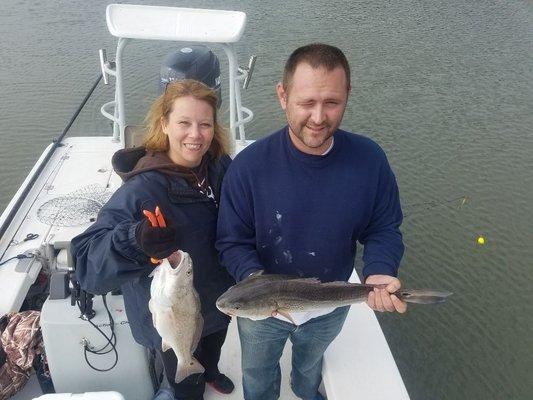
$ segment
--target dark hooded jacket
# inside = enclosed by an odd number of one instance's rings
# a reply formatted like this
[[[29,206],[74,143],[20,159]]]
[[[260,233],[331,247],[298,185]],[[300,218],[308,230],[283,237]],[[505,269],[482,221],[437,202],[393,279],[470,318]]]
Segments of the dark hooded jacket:
[[[142,209],[153,211],[158,205],[167,223],[178,231],[176,247],[191,254],[194,267],[194,284],[201,301],[201,310],[204,320],[202,337],[227,327],[230,319],[216,308],[215,301],[233,282],[226,269],[219,264],[217,251],[214,247],[218,209],[216,203],[189,185],[184,177],[183,168],[174,165],[164,153],[147,153],[144,148],[123,149],[113,155],[113,167],[125,182],[114,194],[101,210],[95,223],[83,233],[72,240],[71,249],[76,267],[76,276],[82,288],[89,293],[102,294],[118,288],[122,290],[126,311],[134,338],[138,343],[151,348],[161,348],[161,338],[153,326],[152,319],[148,306],[152,278],[148,276],[154,268],[150,260],[139,247],[135,238],[135,228],[145,218]],[[208,158],[207,165],[208,181],[218,202],[222,178],[230,162],[229,155],[216,160]]]

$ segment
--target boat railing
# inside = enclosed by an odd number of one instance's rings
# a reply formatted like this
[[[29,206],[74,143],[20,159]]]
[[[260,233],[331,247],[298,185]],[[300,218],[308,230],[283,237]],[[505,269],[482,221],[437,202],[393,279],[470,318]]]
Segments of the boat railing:
[[[234,11],[136,5],[124,4],[109,4],[106,10],[106,18],[108,29],[113,36],[118,37],[118,41],[114,63],[108,61],[104,50],[100,50],[100,62],[105,83],[108,83],[108,75],[115,77],[115,99],[101,106],[101,114],[113,122],[113,139],[125,147],[125,100],[122,70],[124,49],[131,40],[153,40],[216,44],[223,49],[228,59],[229,68],[229,91],[231,144],[238,140],[243,147],[246,142],[245,125],[253,119],[253,112],[241,104],[241,85],[247,86],[251,76],[255,62],[255,55],[251,58],[247,67],[239,67],[235,50],[233,44],[242,37],[246,21],[246,13]]]

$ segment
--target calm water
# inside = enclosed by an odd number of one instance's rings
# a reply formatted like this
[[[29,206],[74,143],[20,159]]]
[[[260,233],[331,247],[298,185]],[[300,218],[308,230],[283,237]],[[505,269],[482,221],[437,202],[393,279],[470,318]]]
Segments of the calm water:
[[[365,1],[160,1],[138,1],[138,3],[242,10],[248,13],[248,25],[237,51],[243,64],[251,53],[259,57],[251,87],[244,95],[244,103],[257,113],[248,133],[256,139],[278,128],[285,121],[275,98],[274,85],[280,77],[284,60],[295,47],[314,41],[330,42],[345,50],[354,71],[354,87],[342,127],[371,136],[384,147],[397,174],[406,218],[403,229],[407,249],[400,272],[406,286],[443,288],[456,292],[449,302],[439,307],[412,307],[406,316],[384,315],[379,318],[412,399],[533,399],[533,289],[533,227],[533,87],[533,4],[526,1]],[[104,15],[107,1],[3,0],[0,4],[0,179],[0,209],[4,208],[43,149],[60,132],[98,74],[97,49],[103,47],[112,55],[116,42],[107,32]],[[138,123],[155,95],[159,61],[171,47],[139,43],[127,47],[128,68],[126,72],[129,121]],[[111,87],[99,87],[72,132],[108,132],[109,124],[99,115],[99,106],[112,98]],[[487,238],[484,247],[475,243],[479,234]]]

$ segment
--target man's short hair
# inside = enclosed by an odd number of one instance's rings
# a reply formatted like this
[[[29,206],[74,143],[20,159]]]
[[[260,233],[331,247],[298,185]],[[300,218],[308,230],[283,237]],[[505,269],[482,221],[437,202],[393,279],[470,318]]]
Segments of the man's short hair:
[[[320,43],[315,43],[297,48],[289,57],[285,65],[283,77],[283,87],[286,91],[299,64],[306,63],[315,69],[321,67],[325,67],[329,72],[338,67],[343,68],[345,72],[348,88],[350,88],[350,68],[347,60],[343,52],[338,48],[331,45]]]

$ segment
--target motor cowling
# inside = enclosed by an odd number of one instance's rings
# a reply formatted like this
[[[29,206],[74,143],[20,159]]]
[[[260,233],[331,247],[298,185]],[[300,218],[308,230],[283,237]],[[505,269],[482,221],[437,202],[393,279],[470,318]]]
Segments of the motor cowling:
[[[218,58],[207,46],[201,45],[191,45],[171,52],[166,56],[161,65],[160,76],[159,93],[162,94],[165,90],[167,85],[173,81],[187,79],[194,79],[202,82],[214,90],[218,98],[218,102],[217,107],[219,108],[221,104],[221,89],[220,66]]]

